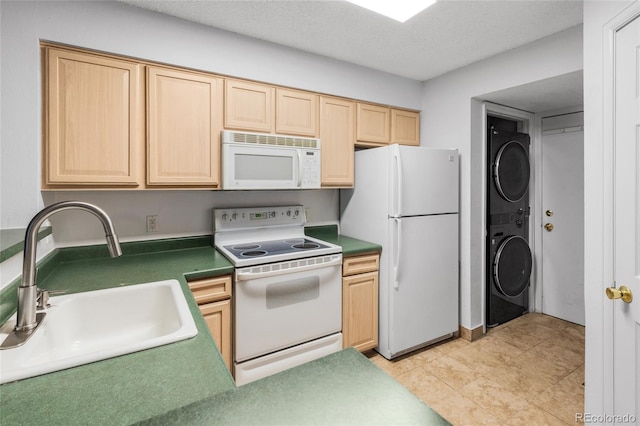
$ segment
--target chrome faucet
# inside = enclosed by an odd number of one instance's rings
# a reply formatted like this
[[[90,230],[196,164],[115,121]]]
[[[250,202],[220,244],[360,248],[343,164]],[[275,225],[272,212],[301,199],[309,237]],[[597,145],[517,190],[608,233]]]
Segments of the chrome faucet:
[[[39,297],[47,297],[36,287],[36,257],[37,233],[43,222],[55,213],[65,210],[76,209],[87,211],[95,215],[101,222],[104,228],[107,243],[111,257],[119,257],[122,253],[119,242],[112,223],[108,215],[103,210],[96,206],[88,203],[76,201],[64,201],[46,207],[34,216],[27,228],[25,237],[22,281],[18,289],[17,323],[15,329],[15,333],[29,333],[39,325],[45,315],[40,315],[39,322],[36,317],[37,306]]]

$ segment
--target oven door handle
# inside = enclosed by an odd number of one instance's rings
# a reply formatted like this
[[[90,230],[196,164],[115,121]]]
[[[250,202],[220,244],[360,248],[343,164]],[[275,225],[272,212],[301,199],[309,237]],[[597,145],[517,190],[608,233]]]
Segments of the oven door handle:
[[[284,265],[290,265],[297,262],[298,266],[283,267],[282,263],[276,264],[261,265],[252,267],[241,268],[236,270],[236,281],[246,281],[299,272],[308,271],[331,266],[342,265],[342,254],[331,255],[329,260],[326,255],[319,258],[312,258],[295,260],[285,263]],[[273,266],[278,265],[277,269]]]

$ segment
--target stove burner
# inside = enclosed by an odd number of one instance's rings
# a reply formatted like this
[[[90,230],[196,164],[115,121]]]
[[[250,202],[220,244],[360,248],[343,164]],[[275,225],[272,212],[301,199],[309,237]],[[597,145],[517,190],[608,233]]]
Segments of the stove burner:
[[[310,249],[315,249],[320,247],[320,245],[315,243],[307,242],[305,243],[296,244],[292,245],[292,248],[299,249],[307,250]]]
[[[248,257],[256,257],[263,256],[267,254],[267,251],[261,250],[250,250],[241,253],[241,256]]]
[[[282,239],[262,240],[242,240],[231,242],[227,245],[220,246],[224,251],[225,256],[227,256],[235,266],[246,266],[259,265],[271,262],[277,262],[303,258],[318,255],[318,256],[341,251],[334,247],[296,233],[289,235],[284,235]]]
[[[260,245],[256,244],[245,244],[247,245],[242,245],[232,246],[232,249],[237,250],[243,251],[244,250],[252,250],[260,247]]]

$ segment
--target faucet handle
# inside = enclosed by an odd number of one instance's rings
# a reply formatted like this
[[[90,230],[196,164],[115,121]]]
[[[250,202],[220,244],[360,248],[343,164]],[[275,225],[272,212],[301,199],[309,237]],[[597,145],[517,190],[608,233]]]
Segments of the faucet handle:
[[[62,294],[67,293],[67,290],[49,290],[45,289],[37,288],[37,309],[40,310],[50,307],[50,304],[48,303],[50,295]]]

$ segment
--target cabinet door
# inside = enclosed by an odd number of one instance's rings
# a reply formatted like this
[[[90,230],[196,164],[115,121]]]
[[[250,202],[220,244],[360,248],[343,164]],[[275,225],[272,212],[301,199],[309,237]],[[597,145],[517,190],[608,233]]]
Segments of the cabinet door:
[[[231,371],[231,300],[227,299],[222,301],[200,305],[199,307],[212,336],[222,356],[229,371]]]
[[[378,343],[378,271],[343,277],[343,346],[347,348],[351,346],[361,351],[365,351],[376,347]]]
[[[357,140],[360,142],[368,142],[378,144],[389,144],[390,140],[390,108],[363,103],[357,103]]]
[[[391,109],[391,130],[392,132],[391,143],[396,143],[400,144],[417,146],[420,145],[420,137],[419,128],[420,116],[419,112]]]
[[[46,100],[43,185],[138,186],[141,182],[143,155],[143,127],[144,113],[142,75],[141,65],[98,55],[48,48],[46,52],[46,87],[44,95]]]
[[[275,89],[271,86],[239,80],[227,79],[225,83],[224,127],[230,129],[234,129],[261,132],[273,133],[274,129],[274,121]]]
[[[180,71],[149,66],[147,70],[148,140],[147,148],[148,156],[148,171],[147,180],[149,185],[207,186],[216,188],[220,186],[220,133],[222,126],[222,79],[206,75],[185,71]]]
[[[354,152],[355,130],[355,102],[329,97],[322,97],[320,103],[321,114],[320,125],[321,153],[321,185],[327,187],[352,187],[354,183]]]
[[[276,119],[276,133],[296,135],[308,137],[317,137],[319,129],[318,122],[318,95],[312,93],[278,88],[276,91],[276,100],[277,110]]]

